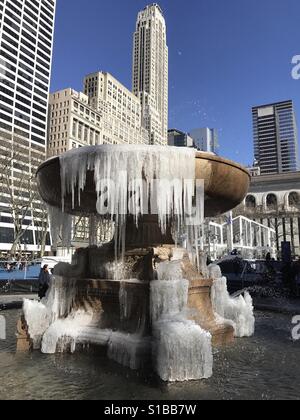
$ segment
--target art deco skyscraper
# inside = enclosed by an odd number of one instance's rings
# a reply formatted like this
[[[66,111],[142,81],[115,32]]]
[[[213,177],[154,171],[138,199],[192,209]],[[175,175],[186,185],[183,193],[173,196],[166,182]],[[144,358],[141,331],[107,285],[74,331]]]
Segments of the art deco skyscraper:
[[[19,201],[24,200],[24,208],[26,208],[26,216],[22,223],[29,225],[22,239],[28,251],[35,251],[38,240],[37,235],[38,231],[32,222],[33,212],[39,211],[26,205],[30,192],[22,180],[33,177],[38,166],[46,157],[47,124],[48,112],[48,101],[51,67],[56,0],[0,0],[0,144],[1,170],[2,174],[0,196],[0,250],[9,250],[16,233],[16,221],[12,219],[13,206],[11,194],[18,194]],[[3,171],[9,163],[10,182],[3,182]]]
[[[148,6],[138,14],[133,46],[133,92],[140,100],[142,108],[142,125],[148,130],[151,144],[166,145],[168,141],[168,52],[166,32],[166,25],[162,10],[156,3]]]

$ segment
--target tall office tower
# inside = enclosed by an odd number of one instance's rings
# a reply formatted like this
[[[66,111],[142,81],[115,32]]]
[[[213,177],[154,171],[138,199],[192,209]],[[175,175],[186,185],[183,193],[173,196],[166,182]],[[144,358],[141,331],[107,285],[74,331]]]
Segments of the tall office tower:
[[[141,116],[142,112],[140,103],[138,98],[109,73],[105,72],[98,72],[86,76],[84,80],[84,94],[89,97],[89,105],[95,110],[102,114],[102,130],[101,139],[99,144],[105,143],[110,144],[149,144],[149,138],[147,130],[141,126]]]
[[[133,92],[140,100],[142,107],[142,124],[148,130],[150,139],[150,144],[167,145],[168,139],[168,49],[166,41],[166,25],[161,8],[157,4],[153,4],[146,7],[143,11],[139,12],[136,25],[136,30],[134,34],[133,53]]]
[[[299,171],[298,141],[297,128],[293,102],[291,100],[283,102],[255,107],[252,109],[253,121],[254,145],[255,158],[258,162],[261,170],[261,174],[272,174]]]
[[[218,134],[216,129],[204,128],[199,128],[191,131],[189,134],[193,139],[194,141],[195,147],[200,150],[206,152],[216,153],[219,146],[218,143]]]
[[[48,100],[51,66],[56,0],[0,0],[0,158],[1,172],[5,171],[9,176],[0,178],[0,251],[9,251],[20,232],[23,228],[23,234],[20,238],[20,247],[30,252],[37,252],[40,234],[40,226],[38,205],[34,203],[29,203],[31,192],[28,181],[33,177],[38,166],[45,158],[46,152]]]

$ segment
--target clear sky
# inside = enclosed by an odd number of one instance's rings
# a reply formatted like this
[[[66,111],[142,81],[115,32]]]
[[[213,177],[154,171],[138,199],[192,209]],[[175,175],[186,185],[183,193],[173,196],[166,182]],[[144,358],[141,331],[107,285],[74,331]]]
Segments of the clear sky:
[[[251,106],[289,99],[294,100],[300,124],[300,80],[296,81],[291,78],[292,57],[300,54],[300,0],[159,0],[167,22],[169,54],[169,126],[187,131],[194,128],[207,126],[219,129],[220,154],[245,164],[253,162],[253,151]],[[132,39],[137,13],[149,2],[142,0],[58,0],[53,64],[52,91],[68,87],[81,90],[83,75],[99,70],[110,72],[131,90],[132,54]]]

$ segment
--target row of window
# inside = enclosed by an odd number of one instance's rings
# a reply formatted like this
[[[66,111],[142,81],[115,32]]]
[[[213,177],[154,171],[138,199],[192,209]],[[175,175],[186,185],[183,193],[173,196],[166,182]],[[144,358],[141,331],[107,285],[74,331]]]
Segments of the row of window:
[[[16,64],[18,59],[18,54],[20,59],[30,66],[29,72],[31,73],[37,60],[39,71],[40,71],[49,78],[50,70],[51,50],[48,50],[45,46],[44,48],[40,42],[38,42],[38,48],[33,47],[22,37],[20,45],[20,52],[18,51],[19,45],[19,40],[13,40],[17,38],[17,37],[10,38],[14,32],[10,31],[5,25],[4,32],[2,38],[2,48],[5,48],[5,58]],[[26,38],[28,38],[27,34],[22,30],[22,34]],[[46,81],[47,84],[47,78]]]
[[[41,145],[45,145],[46,140],[46,136],[45,131],[40,130],[32,126],[31,135],[29,132],[30,126],[27,124],[14,118],[14,125],[15,123],[14,130],[12,126],[13,122],[13,118],[7,115],[0,111],[0,128],[5,130],[9,132],[14,132],[14,134],[28,140],[31,140]]]
[[[28,41],[32,44],[31,47],[35,52],[37,41],[38,39],[38,47],[42,49],[43,51],[47,52],[51,50],[52,44],[52,32],[51,35],[44,31],[42,27],[39,27],[38,33],[34,30],[24,21],[19,25],[14,21],[5,14],[4,21],[5,25],[4,26],[5,31],[12,37],[18,41],[20,40],[20,36],[24,37]]]

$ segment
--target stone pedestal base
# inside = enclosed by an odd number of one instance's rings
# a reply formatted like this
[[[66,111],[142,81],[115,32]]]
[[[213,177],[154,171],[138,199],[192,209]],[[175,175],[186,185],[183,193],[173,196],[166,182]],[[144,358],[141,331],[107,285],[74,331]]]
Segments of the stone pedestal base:
[[[72,310],[82,308],[86,310],[92,309],[93,313],[99,314],[99,329],[104,330],[120,331],[126,334],[137,334],[141,337],[148,337],[152,335],[150,300],[150,283],[156,280],[158,264],[167,261],[180,261],[182,270],[182,277],[189,281],[188,307],[190,315],[189,319],[194,321],[205,330],[211,332],[213,345],[219,346],[232,343],[234,339],[234,331],[232,327],[218,323],[212,308],[211,295],[212,279],[207,279],[197,270],[190,260],[185,249],[174,249],[174,245],[142,248],[128,248],[122,261],[115,261],[112,243],[100,248],[92,247],[85,250],[79,250],[74,260],[79,264],[72,265],[58,267],[58,272],[54,271],[55,279],[55,284],[51,286],[62,291],[61,296],[71,296],[72,307],[66,307],[62,309],[61,317],[66,317]],[[27,351],[32,347],[24,321],[20,320],[18,327],[18,351]],[[118,270],[118,278],[113,279],[114,270]],[[60,270],[65,271],[64,275],[60,275]],[[203,272],[207,272],[205,262]]]
[[[155,281],[157,265],[162,262],[174,260],[181,261],[183,278],[189,281],[188,307],[191,313],[190,318],[204,329],[212,334],[212,341],[215,346],[230,344],[234,339],[234,329],[230,326],[217,323],[211,301],[211,289],[213,281],[204,277],[191,262],[185,249],[174,249],[174,245],[167,245],[155,247],[127,249],[122,262],[114,263],[113,247],[109,244],[101,248],[91,247],[86,254],[87,262],[83,265],[89,268],[87,270],[89,278],[85,279],[78,278],[75,282],[76,296],[76,307],[92,307],[95,312],[101,311],[101,328],[122,331],[128,333],[134,333],[138,332],[144,336],[151,336],[150,293],[150,282]],[[119,279],[113,281],[113,275],[115,269],[119,270]],[[126,305],[126,313],[122,312],[122,298]],[[205,259],[205,266],[202,271],[207,273]],[[137,280],[121,280],[133,278]]]
[[[18,320],[17,327],[17,352],[27,352],[31,351],[33,346],[28,331],[27,325],[25,320],[23,316]]]

